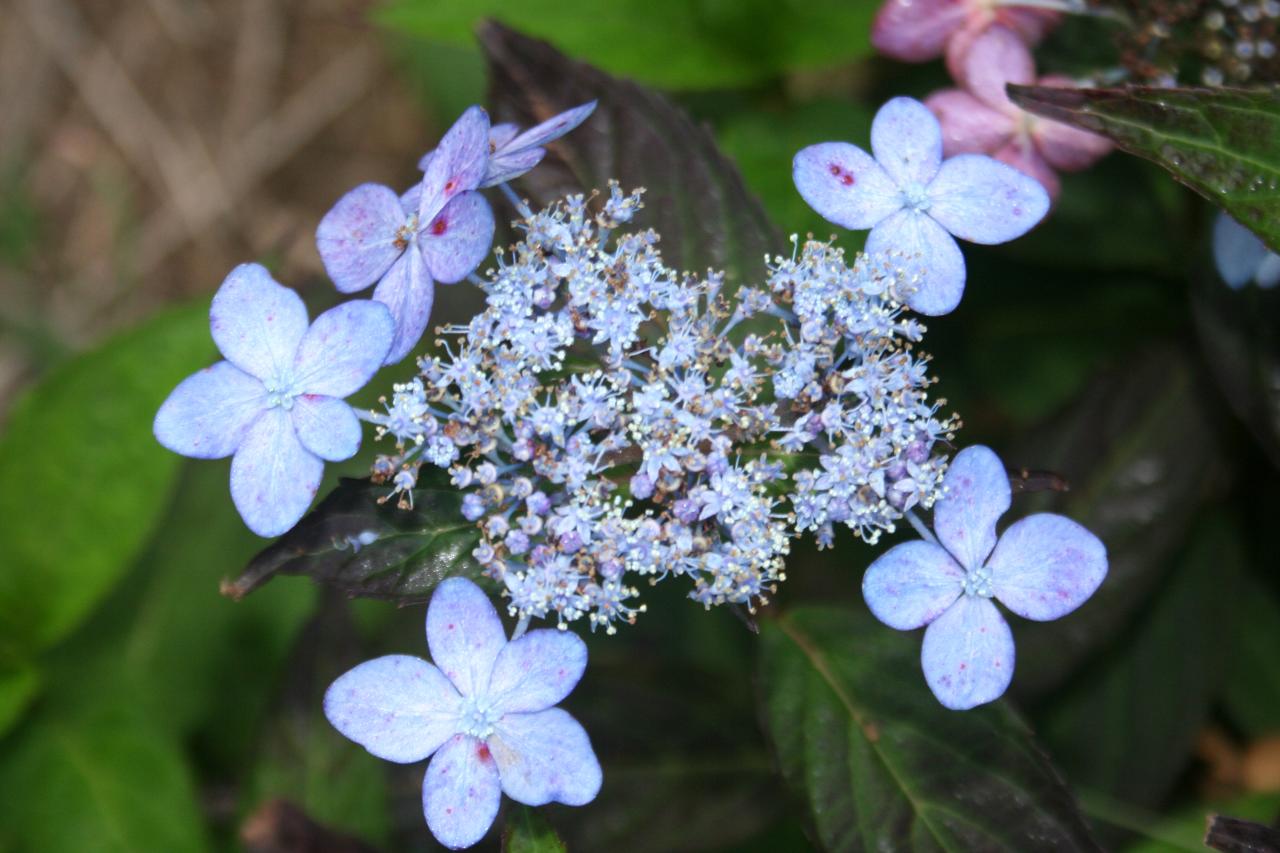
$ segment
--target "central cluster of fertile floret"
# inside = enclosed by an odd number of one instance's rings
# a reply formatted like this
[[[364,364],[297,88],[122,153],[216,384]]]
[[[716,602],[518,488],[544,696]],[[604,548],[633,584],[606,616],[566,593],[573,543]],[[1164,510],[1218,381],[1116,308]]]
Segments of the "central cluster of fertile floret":
[[[454,485],[466,492],[461,510],[483,533],[474,557],[503,585],[514,613],[566,623],[585,616],[594,627],[634,620],[637,579],[688,576],[693,598],[708,606],[729,603],[752,609],[775,589],[792,537],[813,529],[825,544],[841,522],[872,542],[914,505],[928,506],[936,496],[945,460],[932,449],[957,426],[926,399],[926,362],[910,351],[924,328],[902,315],[898,294],[912,282],[883,259],[877,266],[863,255],[851,269],[830,245],[809,242],[793,259],[775,258],[766,286],[728,292],[721,275],[691,276],[664,266],[653,231],[612,234],[641,207],[639,192],[626,196],[615,185],[595,215],[578,195],[520,222],[525,237],[485,283],[488,307],[466,326],[444,329],[447,356],[422,359],[420,377],[397,387],[384,412],[369,417],[397,441],[397,453],[378,458],[374,475],[409,502],[422,463],[449,469]]]

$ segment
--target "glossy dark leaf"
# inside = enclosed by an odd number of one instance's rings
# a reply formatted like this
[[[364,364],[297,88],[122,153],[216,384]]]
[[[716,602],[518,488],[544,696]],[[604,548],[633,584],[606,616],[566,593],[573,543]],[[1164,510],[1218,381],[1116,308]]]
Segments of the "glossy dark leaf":
[[[1132,620],[1132,615],[1156,588],[1204,503],[1225,482],[1226,466],[1210,415],[1213,392],[1188,358],[1175,348],[1157,347],[1134,354],[1095,381],[1073,405],[1002,456],[1007,465],[1055,471],[1065,477],[1071,488],[1067,493],[1044,493],[1017,499],[1008,520],[1041,510],[1063,513],[1091,529],[1108,548],[1109,574],[1097,593],[1070,617],[1042,624],[1013,620],[1019,659],[1013,690],[1023,697],[1038,695],[1056,685]]]
[[[495,119],[529,125],[545,120],[560,110],[597,98],[599,105],[589,121],[550,147],[553,154],[521,181],[518,188],[540,206],[574,192],[607,191],[607,181],[617,179],[624,190],[645,187],[645,208],[635,222],[660,233],[664,260],[671,266],[692,271],[722,269],[741,280],[762,276],[765,256],[788,248],[732,163],[720,152],[711,133],[665,97],[630,81],[614,78],[588,65],[567,58],[546,43],[491,22],[481,29],[481,40],[489,62],[491,85],[490,103]]]
[[[1085,89],[1010,86],[1010,95],[1016,103],[1034,113],[1106,136],[1124,150],[1153,161],[1169,171],[1178,180],[1222,207],[1276,250],[1280,250],[1280,145],[1280,93],[1273,89],[1181,89],[1159,88]]]
[[[502,839],[502,853],[565,853],[567,848],[543,815],[535,809],[525,806],[513,805],[507,812]]]
[[[1205,846],[1224,853],[1270,853],[1280,850],[1280,828],[1232,817],[1221,815],[1211,815],[1205,839]]]
[[[1242,557],[1237,530],[1220,517],[1199,526],[1190,547],[1132,623],[1094,664],[1083,669],[1064,690],[1055,693],[1038,722],[1043,740],[1073,783],[1144,808],[1158,806],[1192,758],[1193,749],[1223,678],[1228,639],[1237,617],[1231,611],[1236,605]]]
[[[462,492],[449,485],[447,474],[429,466],[422,470],[418,487],[412,491],[412,509],[399,509],[395,500],[382,501],[391,488],[364,480],[346,479],[288,533],[255,556],[237,580],[224,586],[224,594],[240,598],[278,574],[300,575],[353,596],[389,599],[401,604],[426,601],[437,583],[450,576],[479,577],[482,568],[470,556],[479,539],[479,529],[461,515]]]
[[[1069,790],[1034,740],[1026,724],[1002,701],[960,714],[943,708],[926,688],[919,664],[919,634],[893,632],[861,610],[805,607],[762,624],[762,683],[765,719],[785,778],[802,800],[818,842],[827,851],[1099,850]]]

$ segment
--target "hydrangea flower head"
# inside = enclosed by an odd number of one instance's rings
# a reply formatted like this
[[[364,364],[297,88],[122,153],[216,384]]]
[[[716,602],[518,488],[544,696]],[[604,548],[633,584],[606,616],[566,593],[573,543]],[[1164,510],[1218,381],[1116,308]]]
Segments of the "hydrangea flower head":
[[[1004,693],[1012,677],[1016,655],[1011,630],[991,599],[997,599],[1014,613],[1037,622],[1056,619],[1079,607],[1099,587],[1107,572],[1106,550],[1101,541],[1078,523],[1057,514],[1035,514],[1015,522],[997,539],[995,523],[1010,506],[1011,492],[1004,466],[990,449],[976,445],[957,454],[943,481],[944,495],[933,507],[937,542],[917,540],[895,546],[872,563],[863,579],[863,596],[874,615],[892,628],[909,631],[926,625],[921,662],[927,683],[943,706],[962,711],[994,700]]]
[[[1017,238],[1036,225],[1049,210],[1049,197],[1039,183],[1010,167],[982,155],[961,155],[944,161],[942,133],[938,121],[922,103],[900,96],[889,101],[876,113],[871,132],[872,155],[851,144],[839,142],[820,143],[801,150],[794,158],[793,177],[800,194],[815,210],[831,222],[855,230],[871,229],[866,245],[868,255],[903,255],[919,283],[914,293],[906,295],[907,304],[922,315],[942,315],[958,306],[965,284],[965,260],[952,236],[982,244],[998,244]]]
[[[590,116],[598,104],[594,100],[558,114],[522,133],[516,125],[507,123],[492,126],[488,133],[488,160],[484,176],[479,185],[482,188],[495,186],[521,176],[537,165],[546,154],[544,146],[572,131]],[[433,149],[422,157],[419,164],[420,170],[427,171],[436,153]]]
[[[185,456],[208,459],[232,456],[231,491],[234,503],[250,529],[262,536],[277,536],[292,527],[310,505],[320,482],[324,461],[346,460],[355,454],[361,443],[361,428],[355,413],[343,400],[366,384],[383,362],[395,329],[385,305],[363,299],[344,303],[319,316],[309,327],[306,308],[295,292],[276,283],[262,266],[244,263],[230,273],[213,299],[210,315],[212,336],[225,359],[187,378],[170,395],[156,414],[153,431],[162,445]]]
[[[1280,256],[1270,250],[1255,234],[1224,212],[1219,212],[1214,224],[1212,239],[1212,249],[1215,265],[1224,282],[1232,289],[1240,289],[1252,281],[1261,289],[1271,289],[1280,283]]]
[[[1005,27],[992,27],[976,39],[957,77],[966,88],[939,91],[924,101],[940,120],[943,131],[944,155],[983,152],[1038,180],[1055,199],[1061,186],[1054,169],[1073,172],[1086,169],[1111,150],[1112,144],[1104,137],[1028,113],[1013,103],[1006,94],[1006,84],[1072,87],[1074,82],[1064,77],[1048,76],[1037,81],[1033,58],[1025,43]]]
[[[410,352],[426,328],[433,301],[435,281],[454,284],[472,272],[486,256],[493,242],[494,218],[488,203],[477,191],[488,165],[489,118],[483,109],[472,106],[444,136],[420,183],[402,196],[387,187],[368,182],[345,194],[321,221],[317,231],[317,246],[327,271],[339,290],[349,294],[377,284],[373,297],[388,306],[396,323],[396,338],[387,356],[387,363],[399,362]]]
[[[385,656],[361,664],[337,679],[326,692],[324,706],[327,718],[341,733],[381,759],[410,764],[431,757],[423,785],[423,810],[430,830],[443,845],[454,849],[472,846],[484,836],[497,815],[501,794],[533,807],[553,802],[582,806],[595,798],[602,784],[602,772],[584,728],[565,711],[555,706],[573,690],[586,667],[587,647],[575,633],[550,629],[533,630],[509,643],[497,613],[482,590],[468,579],[450,578],[438,586],[429,605],[426,622],[427,641],[434,664],[405,654]]]
[[[974,38],[993,25],[1000,25],[1011,29],[1028,44],[1035,44],[1056,25],[1060,17],[1059,12],[1030,6],[1043,6],[1043,3],[1021,3],[1016,0],[887,0],[878,13],[872,27],[871,40],[876,49],[893,58],[909,62],[924,62],[946,54],[949,66],[954,69],[961,64]]]

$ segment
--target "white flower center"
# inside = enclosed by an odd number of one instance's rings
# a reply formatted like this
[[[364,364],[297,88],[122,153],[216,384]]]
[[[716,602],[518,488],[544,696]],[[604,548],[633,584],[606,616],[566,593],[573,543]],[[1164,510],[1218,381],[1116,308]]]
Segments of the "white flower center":
[[[485,740],[493,734],[494,728],[501,715],[494,709],[488,700],[474,697],[466,697],[463,701],[460,713],[460,731],[466,734],[481,740]]]
[[[272,407],[278,407],[288,411],[293,408],[294,400],[298,395],[297,391],[293,389],[292,383],[278,377],[264,382],[264,386],[267,393],[267,406]]]
[[[904,206],[908,209],[923,212],[927,211],[932,204],[926,187],[918,183],[913,183],[901,189],[901,194]]]
[[[963,590],[965,595],[975,597],[990,598],[994,596],[991,573],[984,567],[968,571],[963,583]]]

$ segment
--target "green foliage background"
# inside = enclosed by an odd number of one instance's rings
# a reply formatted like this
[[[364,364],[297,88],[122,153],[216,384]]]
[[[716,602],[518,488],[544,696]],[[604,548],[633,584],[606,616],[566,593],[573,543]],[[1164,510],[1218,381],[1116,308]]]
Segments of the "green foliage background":
[[[976,849],[997,842],[1010,821],[992,821],[974,848],[927,818],[933,803],[986,779],[969,765],[1044,747],[1075,794],[1093,834],[1110,850],[1195,850],[1209,809],[1269,820],[1280,810],[1280,796],[1213,779],[1196,752],[1206,729],[1244,748],[1280,731],[1280,590],[1273,537],[1280,427],[1271,401],[1279,296],[1254,290],[1227,293],[1206,264],[1209,209],[1152,165],[1116,154],[1088,173],[1069,176],[1052,219],[1025,240],[997,249],[966,247],[970,287],[958,312],[929,324],[940,394],[965,418],[964,443],[991,443],[1009,463],[1059,472],[1073,483],[1070,494],[1019,497],[1015,512],[1054,507],[1090,524],[1110,546],[1113,573],[1095,601],[1059,624],[1021,626],[1013,701],[974,715],[942,749],[920,745],[934,718],[908,640],[869,621],[857,589],[873,550],[847,540],[826,554],[799,547],[776,611],[757,638],[727,611],[706,614],[671,590],[656,590],[642,623],[614,638],[592,637],[589,675],[567,706],[584,721],[606,764],[606,789],[589,809],[509,810],[506,845],[513,850],[714,850],[867,849],[887,837],[901,849]],[[212,358],[203,303],[175,308],[47,373],[9,412],[0,447],[0,850],[45,852],[239,849],[243,822],[270,798],[286,797],[330,831],[388,850],[431,849],[417,806],[419,768],[390,768],[336,735],[319,714],[323,687],[353,662],[390,651],[423,654],[422,608],[354,601],[283,576],[236,603],[217,593],[262,544],[242,528],[226,494],[227,464],[181,461],[153,443],[150,418],[171,387]],[[837,138],[865,145],[874,106],[892,94],[923,96],[947,83],[940,65],[900,66],[871,56],[866,34],[876,3],[782,0],[634,0],[596,5],[542,1],[395,0],[373,16],[424,110],[447,120],[468,103],[484,101],[484,64],[472,33],[491,16],[612,73],[665,91],[710,132],[783,234],[836,232],[803,204],[790,182],[790,156],[803,145]],[[921,822],[899,837],[849,829],[830,810],[870,820],[895,808]],[[1010,783],[1046,814],[1075,810],[1042,791],[1047,766],[1034,762]],[[865,764],[876,751],[906,768],[923,793],[908,798]],[[0,204],[0,247],[20,252],[24,212]],[[808,669],[798,636],[820,646],[830,677]],[[1098,36],[1071,26],[1048,49],[1070,56],[1072,39]],[[993,732],[989,753],[965,741],[985,725]],[[327,474],[359,476],[368,454]],[[867,745],[885,736],[901,754]],[[1086,831],[1066,820],[1063,839]],[[975,826],[992,818],[975,804]]]

